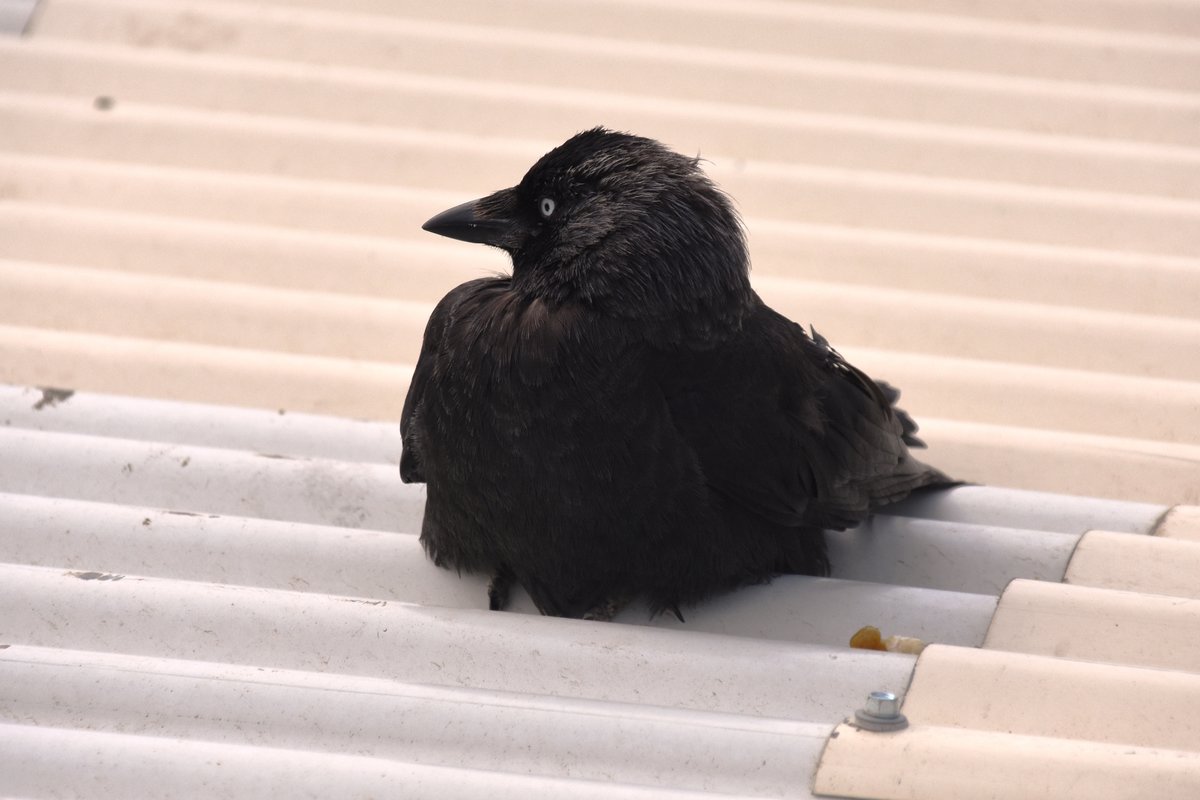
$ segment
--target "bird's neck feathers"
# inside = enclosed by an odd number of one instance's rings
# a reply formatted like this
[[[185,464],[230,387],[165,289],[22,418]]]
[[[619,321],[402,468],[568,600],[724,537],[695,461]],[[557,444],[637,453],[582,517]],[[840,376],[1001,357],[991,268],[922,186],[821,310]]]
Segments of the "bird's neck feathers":
[[[664,343],[691,342],[697,344],[723,338],[740,328],[741,321],[754,299],[749,280],[749,260],[741,223],[727,199],[705,179],[698,192],[663,192],[645,207],[625,208],[609,227],[591,225],[588,232],[569,230],[546,250],[534,253],[515,253],[512,290],[550,305],[581,304],[597,313],[633,327],[644,326],[648,336]]]

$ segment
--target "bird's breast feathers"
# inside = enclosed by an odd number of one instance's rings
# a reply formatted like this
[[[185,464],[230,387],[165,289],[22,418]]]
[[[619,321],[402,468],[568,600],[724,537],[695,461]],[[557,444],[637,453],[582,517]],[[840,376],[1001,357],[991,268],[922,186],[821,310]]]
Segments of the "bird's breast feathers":
[[[464,285],[447,297],[445,303],[456,295],[439,349],[444,358],[456,361],[453,371],[471,373],[488,384],[509,383],[540,387],[554,382],[564,389],[567,383],[593,373],[601,367],[600,361],[610,362],[618,359],[627,342],[614,324],[580,303],[553,304],[512,291],[508,279],[495,278]]]

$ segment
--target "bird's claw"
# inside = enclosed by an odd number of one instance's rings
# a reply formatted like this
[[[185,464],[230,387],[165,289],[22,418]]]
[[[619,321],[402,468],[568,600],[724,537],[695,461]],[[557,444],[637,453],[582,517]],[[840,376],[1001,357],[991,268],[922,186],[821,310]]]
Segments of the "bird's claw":
[[[616,615],[629,603],[630,598],[625,596],[610,596],[583,614],[581,619],[594,621],[611,622]]]
[[[489,610],[496,611],[501,611],[508,607],[510,599],[510,591],[515,578],[512,573],[507,567],[500,567],[493,576],[488,587]]]

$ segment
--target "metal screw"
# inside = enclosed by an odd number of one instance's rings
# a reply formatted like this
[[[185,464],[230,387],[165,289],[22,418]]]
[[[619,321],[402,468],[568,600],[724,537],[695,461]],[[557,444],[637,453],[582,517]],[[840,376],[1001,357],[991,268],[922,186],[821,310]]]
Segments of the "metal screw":
[[[868,697],[865,709],[871,715],[879,718],[892,719],[896,718],[899,712],[899,704],[895,693],[880,691],[873,691]]]
[[[880,732],[900,730],[908,726],[907,718],[899,711],[899,700],[894,693],[883,691],[873,691],[868,697],[865,707],[855,712],[855,722],[859,728],[871,731]]]

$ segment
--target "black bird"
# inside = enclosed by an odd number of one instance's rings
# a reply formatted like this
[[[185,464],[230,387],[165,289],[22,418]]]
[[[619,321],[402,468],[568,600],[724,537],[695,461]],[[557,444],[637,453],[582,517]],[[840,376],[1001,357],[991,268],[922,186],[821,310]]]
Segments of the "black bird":
[[[490,607],[504,608],[513,581],[526,588],[542,614],[609,619],[627,600],[642,597],[654,613],[696,603],[709,595],[785,573],[829,574],[823,530],[854,527],[878,508],[948,478],[910,456],[916,425],[893,405],[898,393],[850,365],[825,341],[768,308],[750,287],[748,257],[741,223],[728,198],[702,173],[697,162],[649,139],[599,128],[579,133],[541,158],[517,185],[430,218],[423,229],[449,237],[498,247],[511,254],[512,275],[465,282],[443,298],[431,315],[402,416],[401,479],[428,484],[421,542],[438,566],[491,574]]]

